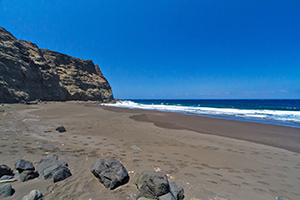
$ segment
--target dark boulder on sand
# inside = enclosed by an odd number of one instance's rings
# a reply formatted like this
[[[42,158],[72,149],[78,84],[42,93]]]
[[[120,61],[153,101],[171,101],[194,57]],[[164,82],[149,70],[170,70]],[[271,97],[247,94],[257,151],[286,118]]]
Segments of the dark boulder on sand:
[[[71,176],[72,175],[70,171],[67,167],[61,167],[59,168],[54,172],[52,176],[53,176],[53,182],[55,183],[65,179]]]
[[[0,178],[5,175],[14,176],[14,174],[11,168],[10,168],[6,165],[0,165]]]
[[[32,170],[24,170],[19,176],[20,180],[23,182],[33,179],[37,178],[39,175],[39,173]]]
[[[29,161],[26,161],[22,159],[18,159],[15,163],[14,165],[16,170],[20,173],[21,173],[26,170],[29,170],[34,171],[35,169],[33,163]]]
[[[53,178],[53,182],[56,182],[61,181],[71,176],[72,175],[69,169],[68,170],[68,165],[66,162],[59,160],[57,155],[54,155],[49,158],[42,158],[37,167],[37,170],[40,174],[40,176],[44,176],[45,181],[46,180],[52,178]]]
[[[167,177],[166,175],[160,172],[150,171],[143,171],[136,181],[136,185],[139,191],[137,198],[138,200],[140,197],[144,197],[150,199],[157,199],[157,198],[166,194],[170,192],[169,181],[168,183]]]
[[[178,200],[183,200],[185,196],[184,195],[184,189],[182,187],[176,186],[178,185],[174,182],[171,182],[170,185],[171,192],[173,193],[174,197]]]
[[[15,191],[12,187],[12,185],[8,183],[2,186],[0,186],[0,199],[5,197],[9,197],[13,195]]]
[[[61,132],[66,132],[66,130],[64,126],[59,126],[61,127],[57,127],[56,130],[56,131]]]
[[[169,200],[182,200],[184,197],[184,192],[182,188],[178,186],[174,183],[169,184],[167,177],[164,173],[152,171],[143,171],[136,181],[136,185],[139,191],[139,193],[136,199],[148,199]]]
[[[34,172],[35,168],[32,162],[23,160],[24,159],[19,159],[14,163],[16,170],[20,173],[19,176],[20,180],[23,182],[36,178],[39,176],[38,172]]]
[[[99,181],[107,188],[112,189],[110,190],[117,188],[117,187],[127,183],[129,180],[129,176],[127,171],[123,165],[117,160],[113,158],[110,158],[106,159],[99,159],[94,162],[91,166],[90,170]]]

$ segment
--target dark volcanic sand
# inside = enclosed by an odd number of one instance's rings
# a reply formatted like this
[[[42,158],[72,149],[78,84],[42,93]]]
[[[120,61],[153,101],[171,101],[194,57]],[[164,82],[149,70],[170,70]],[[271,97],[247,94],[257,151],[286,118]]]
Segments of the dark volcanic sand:
[[[283,196],[289,199],[300,199],[300,159],[298,146],[299,140],[299,129],[270,125],[216,119],[172,113],[114,108],[89,104],[85,102],[70,102],[58,103],[43,103],[36,105],[6,104],[0,108],[6,111],[0,113],[0,164],[5,164],[12,168],[15,161],[19,158],[32,161],[36,167],[42,157],[55,154],[68,163],[72,176],[63,181],[54,183],[50,180],[36,179],[23,183],[19,180],[11,184],[17,192],[7,200],[20,199],[34,189],[40,190],[46,199],[118,199],[122,200],[129,199],[130,192],[137,193],[135,182],[141,172],[145,170],[154,170],[166,173],[170,182],[174,182],[184,188],[186,199],[197,198],[203,200],[219,200],[223,199],[232,200],[250,200],[255,199],[266,200],[275,199],[279,196]],[[93,175],[89,170],[91,165],[96,159],[114,157],[124,165],[131,177],[127,184],[112,191],[105,188]],[[54,130],[59,126],[63,126],[68,130],[62,134]]]

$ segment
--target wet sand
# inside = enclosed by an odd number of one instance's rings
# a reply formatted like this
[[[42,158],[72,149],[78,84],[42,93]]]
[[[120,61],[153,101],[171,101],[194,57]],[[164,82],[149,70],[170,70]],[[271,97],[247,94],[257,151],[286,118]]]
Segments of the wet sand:
[[[137,193],[135,181],[141,172],[145,170],[154,170],[161,171],[167,174],[170,182],[174,182],[185,189],[185,199],[198,198],[202,200],[211,199],[230,199],[235,200],[246,199],[276,199],[279,195],[291,199],[300,199],[300,165],[299,146],[300,129],[271,125],[217,119],[172,113],[106,107],[80,102],[68,102],[64,103],[51,103],[34,105],[6,104],[0,108],[6,110],[0,114],[0,164],[5,164],[12,168],[15,161],[19,158],[32,161],[36,165],[42,157],[49,155],[56,154],[68,163],[73,176],[63,181],[54,184],[50,180],[36,179],[23,183],[19,180],[11,184],[16,191],[13,197],[6,199],[20,199],[33,189],[39,189],[44,195],[46,199],[129,199],[130,192]],[[111,191],[105,188],[92,174],[89,170],[90,166],[96,159],[113,157],[119,160],[129,172],[130,178],[129,182],[123,186]],[[68,130],[64,133],[55,132],[55,128],[62,125]],[[132,148],[134,144],[141,149]]]
[[[295,128],[282,126],[248,122],[220,119],[175,113],[165,112],[161,112],[158,116],[156,111],[143,111],[141,114],[140,110],[136,110],[130,109],[131,113],[137,113],[129,118],[143,122],[150,122],[159,127],[171,129],[175,129],[188,130],[206,134],[215,135],[258,143],[280,148],[295,152],[300,153],[300,128]],[[104,109],[116,112],[128,112],[128,109],[113,107],[104,107]]]

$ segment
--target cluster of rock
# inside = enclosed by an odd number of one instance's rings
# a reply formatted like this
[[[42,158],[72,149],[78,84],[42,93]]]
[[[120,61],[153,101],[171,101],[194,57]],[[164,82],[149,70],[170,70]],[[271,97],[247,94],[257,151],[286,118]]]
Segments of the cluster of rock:
[[[44,49],[40,49],[37,45],[26,41],[16,39],[11,33],[0,27],[0,102],[7,103],[13,103],[33,101],[39,99],[45,101],[56,101],[79,100],[88,101],[86,100],[100,101],[104,102],[113,100],[113,96],[110,84],[101,72],[98,66],[94,65],[93,61],[80,59],[56,52]]]
[[[184,192],[183,188],[179,187],[174,183],[169,183],[166,175],[160,172],[150,171],[143,171],[135,183],[139,192],[137,196],[132,194],[131,196],[133,200],[149,200],[153,199],[164,200],[184,200]],[[23,182],[39,177],[44,177],[45,180],[52,178],[54,183],[66,179],[72,175],[66,162],[59,160],[57,155],[53,155],[48,158],[42,158],[37,167],[37,172],[32,162],[21,159],[17,160],[14,165],[20,180]],[[108,189],[112,190],[129,182],[130,178],[126,169],[119,161],[113,158],[106,159],[98,159],[91,165],[90,170],[95,177]],[[15,175],[12,169],[5,165],[0,165],[0,182],[6,182],[17,181],[14,178]],[[0,187],[0,198],[12,196],[15,192],[10,183],[8,183]],[[32,190],[28,195],[24,196],[22,200],[39,199],[43,197],[42,193],[37,190]]]
[[[58,156],[54,155],[49,158],[44,158],[39,162],[37,167],[37,171],[35,171],[35,168],[32,162],[21,159],[17,160],[14,165],[19,179],[23,182],[40,177],[44,177],[45,180],[52,178],[54,183],[60,181],[64,180],[72,175],[69,169],[67,163],[58,159]],[[14,171],[6,165],[0,165],[0,182],[9,182],[16,181]],[[12,196],[15,192],[10,183],[8,183],[0,187],[0,198]],[[23,200],[39,199],[43,196],[41,192],[37,190],[32,190],[28,195],[24,196]]]
[[[154,199],[161,200],[184,200],[184,192],[183,188],[177,186],[175,182],[169,183],[166,175],[160,172],[150,171],[144,171],[138,178],[135,183],[140,193],[136,196],[132,195],[131,196],[133,200],[150,200]],[[129,181],[129,176],[126,169],[120,162],[113,158],[106,159],[99,159],[94,162],[91,166],[90,170],[94,175],[106,188],[113,189],[125,184]]]
[[[39,173],[35,171],[34,172],[35,168],[32,162],[23,160],[24,159],[18,159],[15,163],[15,168],[19,174],[19,177],[22,182],[24,182],[38,177],[39,175]]]
[[[72,175],[69,169],[68,170],[68,165],[66,162],[58,160],[58,156],[57,155],[53,155],[53,156],[49,158],[45,158],[40,161],[38,165],[37,170],[40,174],[40,176],[43,176],[45,180],[52,178],[54,183],[60,181],[61,181],[71,176]]]

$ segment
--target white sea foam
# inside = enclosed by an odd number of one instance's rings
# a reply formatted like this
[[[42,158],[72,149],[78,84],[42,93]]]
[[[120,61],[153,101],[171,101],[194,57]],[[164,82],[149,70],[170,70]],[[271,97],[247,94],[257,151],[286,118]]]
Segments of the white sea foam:
[[[115,104],[104,104],[102,105],[117,107],[121,107],[135,109],[155,110],[160,111],[175,112],[189,114],[209,116],[231,118],[233,117],[256,120],[272,120],[284,122],[288,122],[294,124],[299,127],[300,123],[300,111],[292,111],[270,110],[251,110],[245,109],[223,108],[201,107],[196,107],[176,105],[169,105],[141,104],[130,101],[121,101]]]

